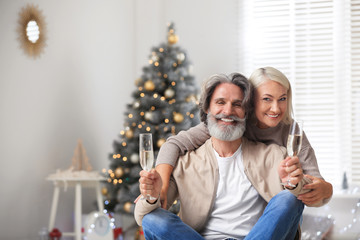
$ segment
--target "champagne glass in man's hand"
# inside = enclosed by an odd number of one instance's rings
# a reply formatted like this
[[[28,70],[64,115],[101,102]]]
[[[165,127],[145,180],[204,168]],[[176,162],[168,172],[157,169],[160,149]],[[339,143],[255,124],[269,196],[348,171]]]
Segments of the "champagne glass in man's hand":
[[[150,172],[154,165],[154,158],[153,147],[152,134],[150,133],[143,133],[139,135],[139,148],[140,164],[142,168],[146,171]],[[157,199],[153,197],[148,194],[146,196],[147,201],[148,200],[155,200]],[[144,197],[145,196],[141,197],[144,198]]]
[[[303,131],[303,121],[301,120],[296,120],[294,119],[291,124],[290,126],[287,144],[287,152],[290,157],[297,156],[301,148],[302,143]],[[292,187],[296,187],[297,186],[291,183],[291,177],[289,173],[288,177],[287,182],[281,184]],[[287,167],[287,162],[286,165]]]

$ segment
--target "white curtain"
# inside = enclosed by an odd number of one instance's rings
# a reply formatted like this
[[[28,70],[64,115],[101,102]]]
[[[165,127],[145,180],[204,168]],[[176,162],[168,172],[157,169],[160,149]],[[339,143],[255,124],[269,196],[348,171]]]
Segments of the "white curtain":
[[[336,186],[341,186],[344,172],[346,172],[349,183],[360,184],[360,0],[298,0],[294,1],[282,0],[241,0],[239,4],[239,67],[248,77],[255,68],[267,66],[272,66],[282,71],[290,79],[293,89],[295,117],[304,119],[304,129],[315,151],[322,176]]]

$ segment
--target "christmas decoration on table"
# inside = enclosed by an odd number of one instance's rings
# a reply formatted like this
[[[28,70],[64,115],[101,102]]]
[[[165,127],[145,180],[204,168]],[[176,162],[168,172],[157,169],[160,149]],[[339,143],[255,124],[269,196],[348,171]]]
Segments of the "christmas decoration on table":
[[[109,211],[125,213],[133,215],[134,205],[134,201],[140,193],[138,184],[139,174],[141,170],[139,163],[139,133],[152,133],[154,144],[154,153],[156,158],[159,149],[166,139],[182,130],[186,130],[199,123],[198,98],[198,87],[192,74],[192,68],[187,53],[177,45],[179,38],[175,31],[174,24],[168,24],[167,42],[152,48],[151,53],[149,56],[148,65],[144,67],[141,77],[135,80],[136,87],[132,94],[133,102],[128,104],[125,114],[124,129],[120,132],[119,139],[115,140],[113,144],[113,153],[110,154],[110,166],[109,170],[103,172],[108,179],[105,189],[101,190],[105,198],[105,208]]]
[[[86,151],[82,143],[82,139],[79,139],[72,158],[72,164],[69,169],[65,170],[62,170],[58,169],[54,174],[50,174],[47,179],[50,180],[62,180],[66,183],[66,180],[79,179],[79,180],[84,179],[82,180],[89,179],[100,180],[104,180],[104,177],[97,171],[91,171],[92,167],[87,156]]]
[[[74,171],[79,171],[83,170],[90,171],[92,170],[92,167],[90,163],[89,164],[89,159],[87,156],[86,151],[82,143],[82,141],[83,140],[79,139],[76,147],[74,151],[74,154],[72,160],[72,166]]]
[[[58,230],[60,229],[54,228],[49,234],[50,240],[60,240],[62,235],[62,233]]]

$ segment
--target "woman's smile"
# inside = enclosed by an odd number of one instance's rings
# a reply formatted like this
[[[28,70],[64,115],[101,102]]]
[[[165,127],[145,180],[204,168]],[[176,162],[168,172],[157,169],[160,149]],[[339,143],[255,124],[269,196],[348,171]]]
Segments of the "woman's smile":
[[[256,125],[260,128],[276,127],[283,119],[285,115],[287,107],[287,91],[285,87],[275,81],[269,80],[260,85],[255,91],[255,114],[258,121]]]

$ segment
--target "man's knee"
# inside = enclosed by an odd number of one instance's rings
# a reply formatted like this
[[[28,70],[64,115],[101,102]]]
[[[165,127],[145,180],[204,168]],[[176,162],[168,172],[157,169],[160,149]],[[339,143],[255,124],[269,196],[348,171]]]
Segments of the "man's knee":
[[[170,225],[174,223],[177,220],[178,216],[166,210],[159,208],[147,214],[143,217],[142,224],[143,229],[151,229],[154,224],[157,224],[155,225],[158,231],[167,230],[169,229]]]
[[[304,204],[299,200],[293,194],[288,191],[284,190],[279,193],[271,199],[276,206],[277,210],[283,209],[283,211],[286,211],[290,209],[292,211],[297,211],[301,214],[304,208]]]

